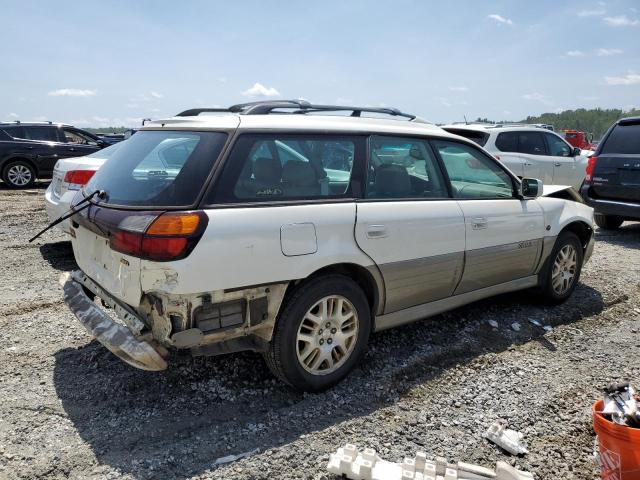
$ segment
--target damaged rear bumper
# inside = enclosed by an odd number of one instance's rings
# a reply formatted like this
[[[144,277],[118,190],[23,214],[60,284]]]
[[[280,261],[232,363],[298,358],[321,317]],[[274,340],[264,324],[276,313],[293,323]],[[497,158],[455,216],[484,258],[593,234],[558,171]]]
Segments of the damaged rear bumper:
[[[167,364],[159,349],[139,335],[145,324],[133,312],[117,302],[82,272],[77,270],[67,277],[63,285],[64,295],[64,301],[89,333],[109,350],[125,362],[137,368],[150,371],[159,371],[167,368]],[[87,290],[96,295],[112,306],[127,325],[122,325],[114,320],[95,303],[86,292]]]

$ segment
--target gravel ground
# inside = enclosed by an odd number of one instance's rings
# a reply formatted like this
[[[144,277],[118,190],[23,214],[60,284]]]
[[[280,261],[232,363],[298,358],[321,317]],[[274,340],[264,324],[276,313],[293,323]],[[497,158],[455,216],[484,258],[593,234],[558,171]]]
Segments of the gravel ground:
[[[431,457],[438,455],[492,467],[500,459],[534,473],[537,479],[598,479],[598,471],[593,459],[594,436],[589,409],[605,383],[633,378],[640,384],[640,223],[626,223],[618,232],[598,232],[595,251],[572,298],[562,306],[550,308],[537,305],[527,293],[505,295],[374,336],[364,362],[342,385],[322,394],[299,394],[274,381],[258,354],[247,353],[207,359],[176,356],[167,372],[145,373],[125,365],[87,335],[63,303],[58,275],[75,267],[70,244],[56,231],[29,245],[26,240],[46,223],[43,198],[45,184],[28,191],[10,191],[0,185],[0,478],[147,478],[212,479],[333,478],[324,472],[329,453],[346,442],[375,448],[386,460],[397,461],[422,449]],[[481,437],[495,419],[504,419],[524,434],[531,453],[513,458]],[[215,459],[251,451],[250,456],[232,463],[217,465]],[[532,319],[554,327],[550,333],[528,322]],[[511,323],[520,322],[521,330],[513,331]]]

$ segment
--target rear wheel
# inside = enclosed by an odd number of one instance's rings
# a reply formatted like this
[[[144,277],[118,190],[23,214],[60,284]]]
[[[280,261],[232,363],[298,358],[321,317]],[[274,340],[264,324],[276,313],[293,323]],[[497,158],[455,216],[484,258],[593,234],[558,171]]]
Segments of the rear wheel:
[[[2,178],[7,185],[13,188],[25,188],[31,186],[34,182],[36,178],[35,170],[33,168],[29,163],[21,160],[17,160],[9,163],[4,167]]]
[[[321,391],[338,383],[350,372],[363,356],[371,329],[371,313],[365,294],[355,282],[341,275],[327,275],[310,280],[301,286],[287,302],[277,322],[269,350],[265,355],[266,362],[274,375],[295,388],[306,391]]]
[[[617,216],[605,215],[596,213],[594,216],[594,219],[596,223],[600,228],[614,230],[620,227],[623,222],[623,218]]]
[[[574,233],[565,231],[559,235],[550,256],[544,269],[541,273],[540,292],[544,300],[553,304],[562,303],[571,296],[579,280],[583,259],[583,249],[579,238]]]

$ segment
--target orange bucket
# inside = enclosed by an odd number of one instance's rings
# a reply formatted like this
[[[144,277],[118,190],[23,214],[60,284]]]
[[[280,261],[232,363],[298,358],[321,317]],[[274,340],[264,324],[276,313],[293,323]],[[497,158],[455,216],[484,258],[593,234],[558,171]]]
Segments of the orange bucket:
[[[596,401],[592,408],[594,430],[598,436],[601,468],[601,479],[606,480],[640,480],[640,429],[619,425],[607,419],[601,414],[604,404],[603,400]]]

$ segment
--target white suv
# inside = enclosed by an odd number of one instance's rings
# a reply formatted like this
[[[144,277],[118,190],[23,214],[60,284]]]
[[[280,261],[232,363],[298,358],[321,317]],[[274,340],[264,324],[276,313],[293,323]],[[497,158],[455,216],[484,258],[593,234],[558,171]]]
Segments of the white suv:
[[[64,284],[65,301],[86,329],[116,355],[134,366],[149,370],[165,370],[168,349],[188,349],[195,355],[213,355],[242,350],[261,351],[276,376],[298,389],[317,391],[339,382],[362,358],[370,333],[420,319],[496,294],[534,287],[551,302],[564,301],[572,292],[593,247],[593,210],[581,203],[542,195],[542,184],[536,180],[519,180],[477,144],[392,109],[319,106],[297,100],[237,105],[214,115],[198,115],[215,109],[198,109],[146,125],[106,162],[74,200],[76,207],[88,206],[73,217],[70,232],[78,267]],[[94,301],[96,296],[117,315],[118,321]],[[360,118],[366,113],[389,115],[396,119]]]
[[[519,177],[537,178],[548,184],[567,185],[578,191],[584,179],[587,165],[587,156],[583,155],[581,150],[572,146],[564,139],[555,133],[541,126],[535,126],[523,124],[506,125],[500,124],[454,124],[441,127],[447,131],[474,141],[490,152]]]

